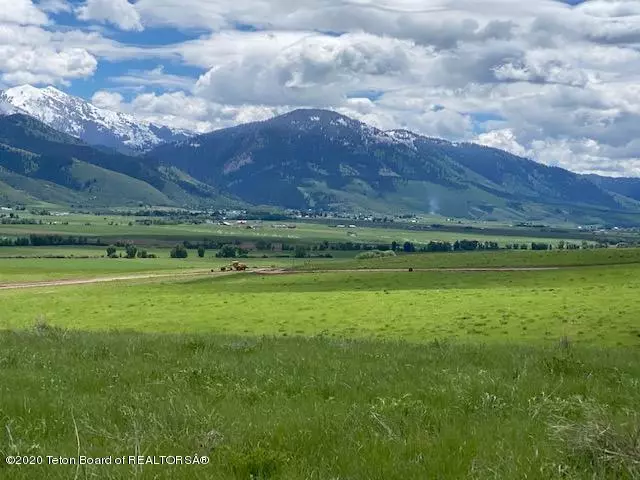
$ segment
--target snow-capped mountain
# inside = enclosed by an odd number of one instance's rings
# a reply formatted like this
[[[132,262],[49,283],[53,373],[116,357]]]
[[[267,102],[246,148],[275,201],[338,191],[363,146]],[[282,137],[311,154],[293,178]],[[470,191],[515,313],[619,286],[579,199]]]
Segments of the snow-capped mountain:
[[[32,116],[57,130],[79,138],[91,145],[100,145],[113,148],[124,153],[143,153],[163,143],[185,140],[195,134],[191,132],[154,124],[136,119],[130,115],[97,107],[83,99],[69,95],[53,87],[39,88],[27,85],[12,88],[0,93],[0,114],[22,113]]]
[[[14,107],[2,97],[2,93],[0,91],[0,115],[11,115],[17,113],[21,113]]]

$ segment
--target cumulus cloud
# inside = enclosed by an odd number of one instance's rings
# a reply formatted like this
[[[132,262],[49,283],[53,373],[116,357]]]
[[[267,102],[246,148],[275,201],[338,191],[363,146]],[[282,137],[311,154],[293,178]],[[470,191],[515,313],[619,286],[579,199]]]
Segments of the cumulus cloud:
[[[131,114],[140,119],[162,125],[167,125],[203,133],[244,123],[266,119],[291,110],[290,106],[273,107],[261,105],[239,105],[233,106],[220,104],[203,99],[181,91],[161,94],[149,93],[136,94],[128,103],[120,93],[108,91],[97,91],[92,98],[92,102],[97,106]]]
[[[98,64],[97,59],[86,50],[78,47],[60,45],[50,41],[50,34],[38,27],[20,27],[16,25],[7,25],[0,24],[0,77],[5,84],[12,85],[27,83],[38,84],[48,84],[65,83],[70,79],[88,77],[94,73]]]
[[[0,21],[0,79],[7,86],[25,83],[42,84],[56,84],[67,85],[70,80],[90,77],[97,71],[99,59],[114,61],[149,58],[164,59],[180,58],[177,53],[160,49],[121,44],[114,40],[107,38],[98,32],[86,31],[40,25],[24,25]]]
[[[343,102],[350,90],[372,87],[381,88],[391,88],[404,75],[409,75],[413,45],[405,42],[362,34],[337,37],[325,35],[310,35],[299,38],[284,47],[282,39],[274,38],[273,34],[251,33],[233,35],[237,39],[250,37],[267,39],[257,51],[244,54],[228,54],[226,61],[220,63],[199,78],[195,88],[197,94],[215,101],[240,104],[247,103],[262,103],[276,105],[336,105]]]
[[[31,0],[2,0],[0,3],[0,23],[14,23],[20,25],[40,25],[48,23],[48,19],[45,13],[36,7]]]
[[[110,23],[118,27],[123,30],[138,31],[142,31],[144,28],[142,24],[140,15],[134,6],[127,0],[87,0],[86,3],[76,9],[77,18],[86,21],[94,20],[103,23]]]
[[[117,92],[102,91],[98,91],[94,93],[90,101],[97,107],[116,111],[121,110],[124,99],[123,95]]]
[[[478,135],[476,142],[482,145],[507,151],[519,156],[525,156],[529,153],[522,145],[518,143],[516,136],[512,129],[504,129],[492,130]]]
[[[8,46],[0,46],[0,68],[2,81],[8,84],[42,84],[65,83],[67,79],[86,77],[92,75],[97,65],[97,60],[83,49],[67,49],[62,51],[46,48],[25,49]]]

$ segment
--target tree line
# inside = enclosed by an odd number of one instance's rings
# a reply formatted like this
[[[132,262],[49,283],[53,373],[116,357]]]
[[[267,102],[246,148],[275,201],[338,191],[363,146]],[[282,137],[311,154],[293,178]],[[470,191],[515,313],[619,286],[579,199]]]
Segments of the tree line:
[[[10,247],[13,246],[65,246],[88,245],[99,245],[99,239],[91,243],[89,237],[75,236],[66,236],[50,234],[49,235],[37,234],[32,234],[25,237],[17,237],[13,238],[9,237],[4,237],[0,238],[0,246]]]

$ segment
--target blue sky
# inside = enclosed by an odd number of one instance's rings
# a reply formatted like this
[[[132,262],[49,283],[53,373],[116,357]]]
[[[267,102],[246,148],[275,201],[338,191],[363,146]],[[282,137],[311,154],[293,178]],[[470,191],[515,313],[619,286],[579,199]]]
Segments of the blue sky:
[[[37,86],[53,85],[102,107],[128,113],[141,119],[201,131],[262,119],[300,107],[329,108],[385,129],[400,127],[447,139],[476,141],[577,171],[623,175],[640,175],[640,143],[635,139],[640,110],[640,1],[620,0],[554,1],[518,2],[511,0],[233,0],[11,0],[11,8],[0,9],[0,88],[5,89],[27,83]]]

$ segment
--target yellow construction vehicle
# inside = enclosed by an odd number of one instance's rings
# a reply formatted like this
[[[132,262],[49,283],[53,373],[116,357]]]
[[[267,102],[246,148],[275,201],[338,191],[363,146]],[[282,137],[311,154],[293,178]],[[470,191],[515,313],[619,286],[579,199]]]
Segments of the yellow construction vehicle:
[[[231,264],[231,268],[236,271],[243,271],[247,270],[247,265],[239,262],[237,261],[236,261]]]

